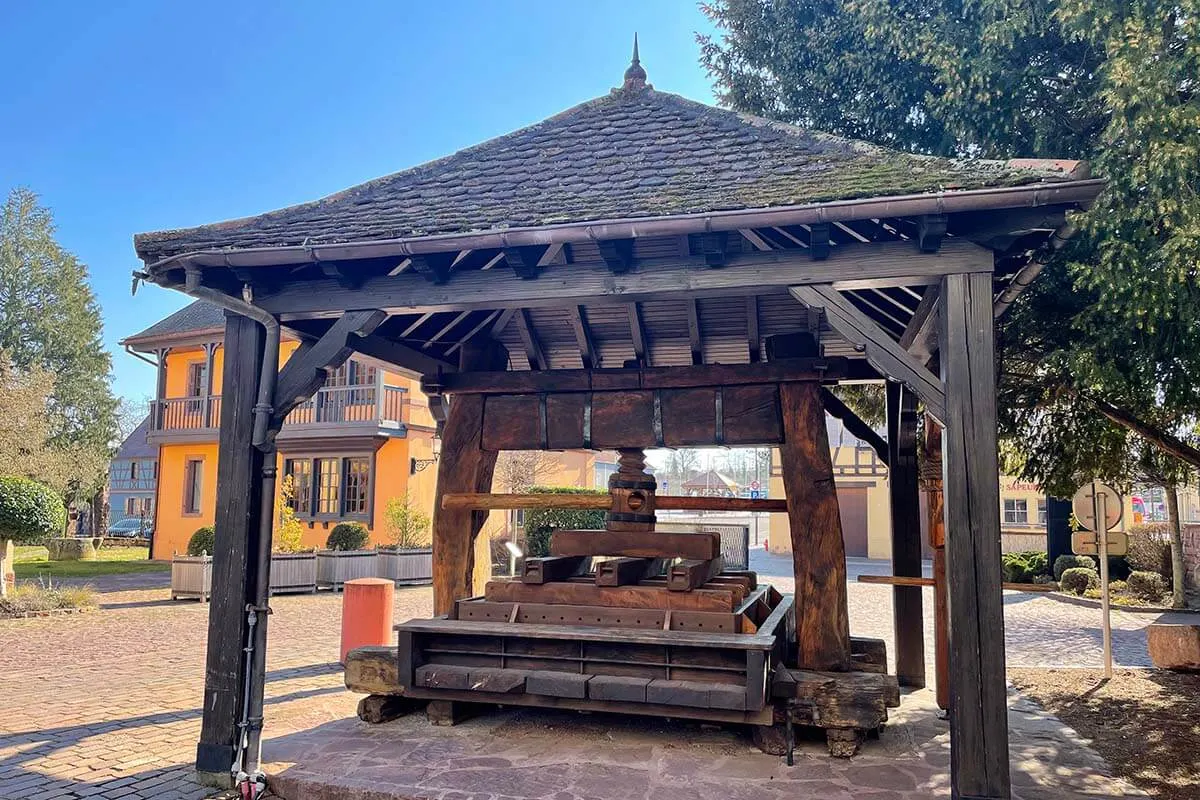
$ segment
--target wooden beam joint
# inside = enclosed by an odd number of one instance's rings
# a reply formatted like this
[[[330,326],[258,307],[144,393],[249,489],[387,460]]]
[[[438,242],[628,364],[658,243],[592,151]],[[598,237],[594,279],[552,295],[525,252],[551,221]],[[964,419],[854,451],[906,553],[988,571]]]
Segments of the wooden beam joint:
[[[597,244],[600,254],[610,271],[615,274],[623,274],[629,272],[634,264],[633,251],[634,239],[617,239],[615,240],[598,240]]]

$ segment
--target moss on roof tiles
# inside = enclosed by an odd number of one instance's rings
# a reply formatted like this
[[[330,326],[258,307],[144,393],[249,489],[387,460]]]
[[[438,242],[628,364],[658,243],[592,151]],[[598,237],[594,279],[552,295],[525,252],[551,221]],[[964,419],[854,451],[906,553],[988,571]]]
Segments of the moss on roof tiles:
[[[148,263],[184,252],[206,249],[240,249],[463,233],[598,220],[773,207],[930,192],[1008,186],[1066,177],[1060,172],[1016,168],[1002,161],[947,159],[904,153],[702,104],[648,88],[615,91],[535,124],[432,162],[364,183],[323,199],[253,217],[186,229],[136,235],[136,252]]]

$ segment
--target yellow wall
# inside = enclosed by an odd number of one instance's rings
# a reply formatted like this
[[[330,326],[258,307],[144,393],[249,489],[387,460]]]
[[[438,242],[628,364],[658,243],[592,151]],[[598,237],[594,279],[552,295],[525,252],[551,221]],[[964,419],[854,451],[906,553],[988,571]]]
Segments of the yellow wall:
[[[153,558],[166,559],[177,553],[185,553],[190,536],[198,528],[213,524],[217,467],[217,446],[214,442],[161,445],[159,455],[159,473],[155,506],[155,526]],[[202,502],[200,515],[184,515],[183,510],[185,464],[189,458],[203,458],[201,485]]]

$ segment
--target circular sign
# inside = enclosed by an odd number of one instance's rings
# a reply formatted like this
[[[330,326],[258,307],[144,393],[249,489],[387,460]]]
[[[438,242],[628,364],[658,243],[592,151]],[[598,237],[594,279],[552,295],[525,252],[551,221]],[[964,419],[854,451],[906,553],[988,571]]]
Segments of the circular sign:
[[[750,488],[753,490],[757,490],[761,487],[759,481],[755,480],[750,483]]]
[[[1111,530],[1120,522],[1123,511],[1123,502],[1121,496],[1111,487],[1096,480],[1083,485],[1075,494],[1072,500],[1072,509],[1077,520],[1088,530],[1096,531],[1098,527],[1096,523],[1096,509],[1100,504],[1096,497],[1103,499],[1104,531]]]

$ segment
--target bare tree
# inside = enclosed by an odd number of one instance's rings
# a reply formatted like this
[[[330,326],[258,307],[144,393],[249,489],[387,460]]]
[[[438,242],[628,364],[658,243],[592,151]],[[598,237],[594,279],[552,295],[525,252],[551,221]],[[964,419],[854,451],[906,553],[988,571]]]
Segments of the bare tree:
[[[543,451],[502,451],[498,458],[493,478],[502,491],[510,493],[522,493],[537,485],[556,471],[558,463],[553,454]]]

